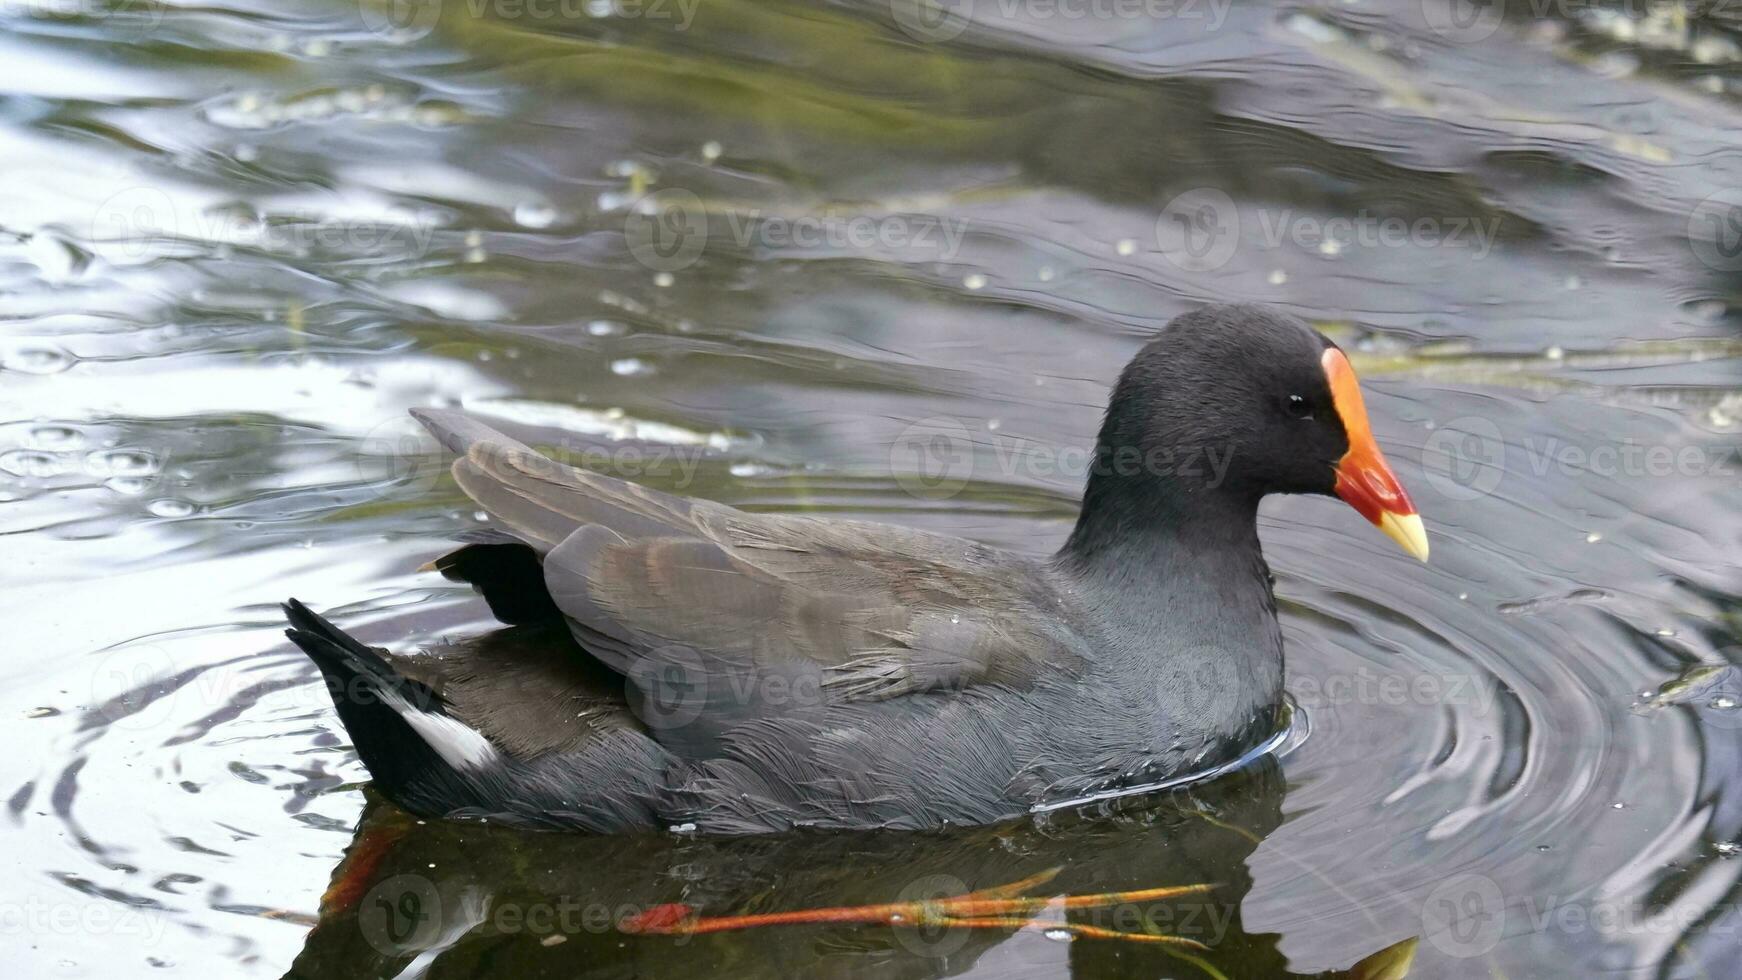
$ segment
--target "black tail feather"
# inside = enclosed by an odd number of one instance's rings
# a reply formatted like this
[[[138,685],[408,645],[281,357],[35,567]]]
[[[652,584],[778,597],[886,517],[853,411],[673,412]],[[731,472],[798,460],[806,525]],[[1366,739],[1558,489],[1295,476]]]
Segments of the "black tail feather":
[[[461,809],[478,806],[483,799],[481,781],[490,779],[490,773],[462,773],[439,752],[408,718],[414,714],[444,719],[448,717],[441,697],[430,688],[399,673],[383,652],[360,643],[294,598],[282,606],[291,625],[285,634],[310,657],[323,674],[332,700],[354,746],[381,792],[403,808],[422,816],[440,816]]]

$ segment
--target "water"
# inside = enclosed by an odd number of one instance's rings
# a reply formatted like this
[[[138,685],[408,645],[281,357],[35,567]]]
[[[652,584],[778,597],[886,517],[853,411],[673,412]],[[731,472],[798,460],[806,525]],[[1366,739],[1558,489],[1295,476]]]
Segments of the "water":
[[[8,866],[0,913],[13,970],[27,976],[540,976],[636,969],[647,975],[1264,976],[1337,970],[1401,939],[1422,937],[1412,976],[1725,976],[1737,953],[1742,725],[1739,646],[1738,335],[1736,33],[1666,2],[1615,14],[1572,4],[1543,20],[1448,20],[1436,4],[1175,5],[1146,16],[1065,16],[1066,6],[980,2],[966,21],[911,4],[743,2],[183,5],[0,4],[0,160],[0,470]],[[1354,353],[1380,440],[1431,528],[1434,563],[1418,567],[1335,500],[1272,500],[1261,527],[1284,609],[1291,689],[1313,731],[1279,763],[1110,813],[943,834],[716,842],[681,833],[628,843],[415,823],[365,803],[366,780],[310,666],[283,641],[275,602],[295,594],[373,641],[408,646],[486,625],[480,602],[416,568],[478,519],[403,410],[449,403],[524,422],[685,448],[647,482],[744,507],[887,519],[1039,552],[1063,538],[1108,381],[1157,325],[1210,298],[1271,302],[1313,319]],[[1035,876],[1025,893],[1055,900],[1038,929],[813,924],[685,937],[618,933],[617,912],[683,901],[712,916],[950,897]],[[1209,895],[1105,910],[1064,910],[1061,896],[1213,881]],[[1050,941],[1066,921],[1198,937],[1211,952],[1100,937]],[[595,915],[542,931],[501,917],[572,908]]]

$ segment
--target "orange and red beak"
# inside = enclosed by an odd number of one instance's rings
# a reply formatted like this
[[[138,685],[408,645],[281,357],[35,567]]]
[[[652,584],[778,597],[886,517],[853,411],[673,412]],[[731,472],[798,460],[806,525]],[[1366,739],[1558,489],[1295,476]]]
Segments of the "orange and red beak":
[[[1355,374],[1345,355],[1336,347],[1329,347],[1322,356],[1322,364],[1328,378],[1334,405],[1348,436],[1349,448],[1337,465],[1335,493],[1400,545],[1407,552],[1423,562],[1429,557],[1429,546],[1424,526],[1410,499],[1386,463],[1372,434],[1362,395]]]

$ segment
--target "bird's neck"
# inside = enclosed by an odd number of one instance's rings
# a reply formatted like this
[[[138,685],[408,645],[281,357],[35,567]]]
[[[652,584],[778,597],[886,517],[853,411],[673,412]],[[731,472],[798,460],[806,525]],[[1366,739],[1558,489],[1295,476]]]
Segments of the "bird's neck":
[[[1069,579],[1096,644],[1101,665],[1112,676],[1154,678],[1161,686],[1158,716],[1167,718],[1171,738],[1183,727],[1235,750],[1267,723],[1282,694],[1283,652],[1268,568],[1262,556],[1256,529],[1257,500],[1208,490],[1188,496],[1171,487],[1106,486],[1104,474],[1092,477],[1074,534],[1054,559],[1054,566]]]
[[[1121,474],[1114,466],[1096,465],[1090,474],[1077,524],[1054,560],[1077,574],[1108,580],[1171,578],[1181,562],[1203,563],[1231,575],[1241,568],[1254,569],[1261,580],[1265,575],[1256,529],[1258,497],[1203,480],[1150,471]],[[1107,459],[1104,450],[1097,450],[1097,464]]]

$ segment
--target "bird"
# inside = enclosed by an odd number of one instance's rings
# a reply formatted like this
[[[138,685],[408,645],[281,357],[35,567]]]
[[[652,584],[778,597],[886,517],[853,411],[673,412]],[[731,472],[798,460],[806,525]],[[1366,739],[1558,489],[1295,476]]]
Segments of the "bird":
[[[413,409],[412,415],[452,454],[452,478],[491,519],[430,565],[448,579],[472,585],[504,628],[420,653],[394,653],[361,643],[294,598],[285,605],[289,636],[317,665],[356,751],[382,795],[413,815],[611,834],[673,829],[731,836],[797,829],[918,829],[990,824],[1107,793],[1186,778],[1237,762],[1278,731],[1284,703],[1284,654],[1272,582],[1255,525],[1260,500],[1271,493],[1338,496],[1418,560],[1429,557],[1424,523],[1376,444],[1354,369],[1339,346],[1291,314],[1257,305],[1210,305],[1173,318],[1133,356],[1112,387],[1075,526],[1055,555],[1031,556],[904,526],[796,514],[756,513],[669,493],[556,461],[462,410]]]

